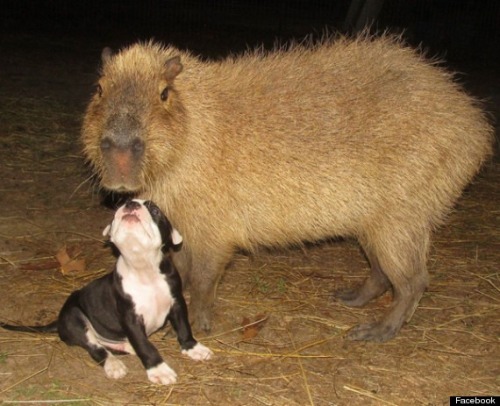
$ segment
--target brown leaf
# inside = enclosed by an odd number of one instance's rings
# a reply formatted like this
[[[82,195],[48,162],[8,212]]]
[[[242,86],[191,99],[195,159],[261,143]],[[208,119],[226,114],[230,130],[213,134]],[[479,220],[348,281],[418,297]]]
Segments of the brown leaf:
[[[264,324],[267,319],[267,316],[263,314],[260,314],[255,317],[255,321],[252,323],[248,317],[244,317],[242,320],[242,324],[243,328],[242,333],[243,337],[241,338],[244,340],[250,340],[256,337],[262,328]]]
[[[385,306],[388,306],[392,303],[393,299],[391,294],[386,294],[384,295],[378,299],[378,304]]]
[[[65,246],[63,246],[56,254],[55,256],[59,263],[62,268],[65,264],[66,264],[72,260],[67,252],[67,247]]]
[[[83,259],[77,259],[76,256],[81,252],[77,252],[73,249],[72,253],[75,258],[71,258],[71,257],[66,246],[63,246],[56,254],[55,256],[60,265],[62,274],[66,275],[73,272],[81,272],[85,271],[86,267],[85,260]]]
[[[85,260],[83,259],[73,259],[68,262],[68,263],[61,267],[61,271],[63,275],[67,275],[68,273],[77,272],[84,272],[86,268]]]

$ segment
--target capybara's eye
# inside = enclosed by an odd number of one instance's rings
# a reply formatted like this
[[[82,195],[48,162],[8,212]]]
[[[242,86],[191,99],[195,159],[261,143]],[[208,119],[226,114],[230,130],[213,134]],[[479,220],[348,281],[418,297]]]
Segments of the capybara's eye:
[[[166,101],[168,97],[169,89],[167,86],[162,92],[161,95],[161,99],[162,101]]]
[[[103,93],[102,86],[99,84],[97,84],[96,87],[96,92],[100,98],[101,96],[102,98],[102,91]]]
[[[106,138],[102,140],[100,144],[101,150],[110,150],[112,146],[112,145],[111,141],[107,138]]]

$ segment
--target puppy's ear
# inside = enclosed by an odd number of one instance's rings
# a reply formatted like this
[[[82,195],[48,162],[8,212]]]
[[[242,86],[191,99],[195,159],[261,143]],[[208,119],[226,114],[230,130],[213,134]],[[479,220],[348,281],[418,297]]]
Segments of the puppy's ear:
[[[105,237],[109,235],[110,233],[111,228],[111,224],[110,224],[108,225],[107,225],[103,231],[102,235],[104,236],[102,237]]]
[[[182,236],[177,229],[173,228],[172,229],[171,237],[172,243],[175,246],[182,244],[183,238]]]

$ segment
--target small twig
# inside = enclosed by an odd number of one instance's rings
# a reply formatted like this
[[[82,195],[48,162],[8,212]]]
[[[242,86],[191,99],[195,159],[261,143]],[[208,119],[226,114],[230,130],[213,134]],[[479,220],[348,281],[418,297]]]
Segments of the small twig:
[[[496,302],[500,303],[500,300],[498,298],[492,297],[492,296],[485,293],[479,290],[474,290],[478,293]]]
[[[219,334],[207,337],[207,340],[213,339],[239,331],[241,331],[249,327],[265,322],[269,317],[267,314],[265,317],[260,318],[260,319],[255,321],[236,328],[223,332]]]
[[[301,352],[306,349],[320,345],[326,342],[338,337],[338,335],[333,335],[324,339],[307,344],[304,345],[298,349],[296,349],[294,344],[294,350],[292,353],[286,354],[283,356],[286,357],[297,355],[300,355]],[[301,356],[304,357],[304,358],[309,356]]]
[[[75,235],[89,240],[96,241],[100,243],[104,243],[105,241],[104,239],[100,238],[87,234],[79,232],[74,231],[62,230],[48,230],[46,231],[42,231],[35,233],[25,235],[9,236],[0,234],[0,237],[7,238],[21,239],[28,238],[32,238],[46,235],[47,234],[62,234]]]
[[[369,391],[363,389],[352,387],[344,384],[343,388],[349,391],[356,393],[360,395],[365,396],[383,403],[387,405],[397,406],[397,404],[387,401],[375,395]]]
[[[468,318],[481,316],[490,311],[481,311],[483,312],[479,312],[470,314],[466,314],[459,317],[456,317],[451,320],[448,321],[432,327],[431,330],[437,330],[442,328],[443,327]]]
[[[3,256],[0,256],[0,260],[2,260],[14,267],[16,267],[15,263],[10,260],[7,258]]]
[[[0,390],[0,394],[2,394],[8,391],[18,385],[42,373],[48,370],[50,363],[49,361],[49,364],[45,367],[38,371],[37,371],[6,388],[1,391]]]
[[[298,358],[298,362],[301,372],[302,377],[304,382],[305,389],[308,396],[310,406],[314,406],[314,402],[312,396],[306,373],[302,362],[301,358]],[[295,352],[297,352],[296,346],[294,341],[292,337],[291,336],[289,331],[287,331],[289,338],[292,343]]]
[[[17,400],[11,401],[3,401],[4,404],[57,404],[62,403],[83,402],[88,402],[92,400],[88,398],[83,398],[81,399],[72,399],[50,400],[31,400],[27,401],[25,400],[15,401]]]
[[[345,358],[340,358],[334,355],[305,355],[293,353],[270,353],[268,352],[264,353],[243,351],[231,345],[219,340],[214,340],[224,346],[231,348],[234,351],[225,351],[225,353],[230,355],[234,355],[255,356],[265,358],[287,358],[294,359],[292,358],[315,359],[343,359]]]
[[[499,288],[489,279],[488,278],[478,274],[472,272],[468,272],[471,274],[483,280],[492,286],[496,291],[500,293],[500,288]],[[499,274],[494,274],[497,275]]]

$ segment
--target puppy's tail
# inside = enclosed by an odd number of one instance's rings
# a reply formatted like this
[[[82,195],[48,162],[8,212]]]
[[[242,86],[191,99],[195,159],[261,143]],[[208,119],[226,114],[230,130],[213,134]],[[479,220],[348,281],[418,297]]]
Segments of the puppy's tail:
[[[57,320],[46,325],[36,326],[25,326],[13,325],[0,322],[0,327],[7,330],[14,331],[22,332],[43,333],[55,333],[58,331],[57,324]]]

